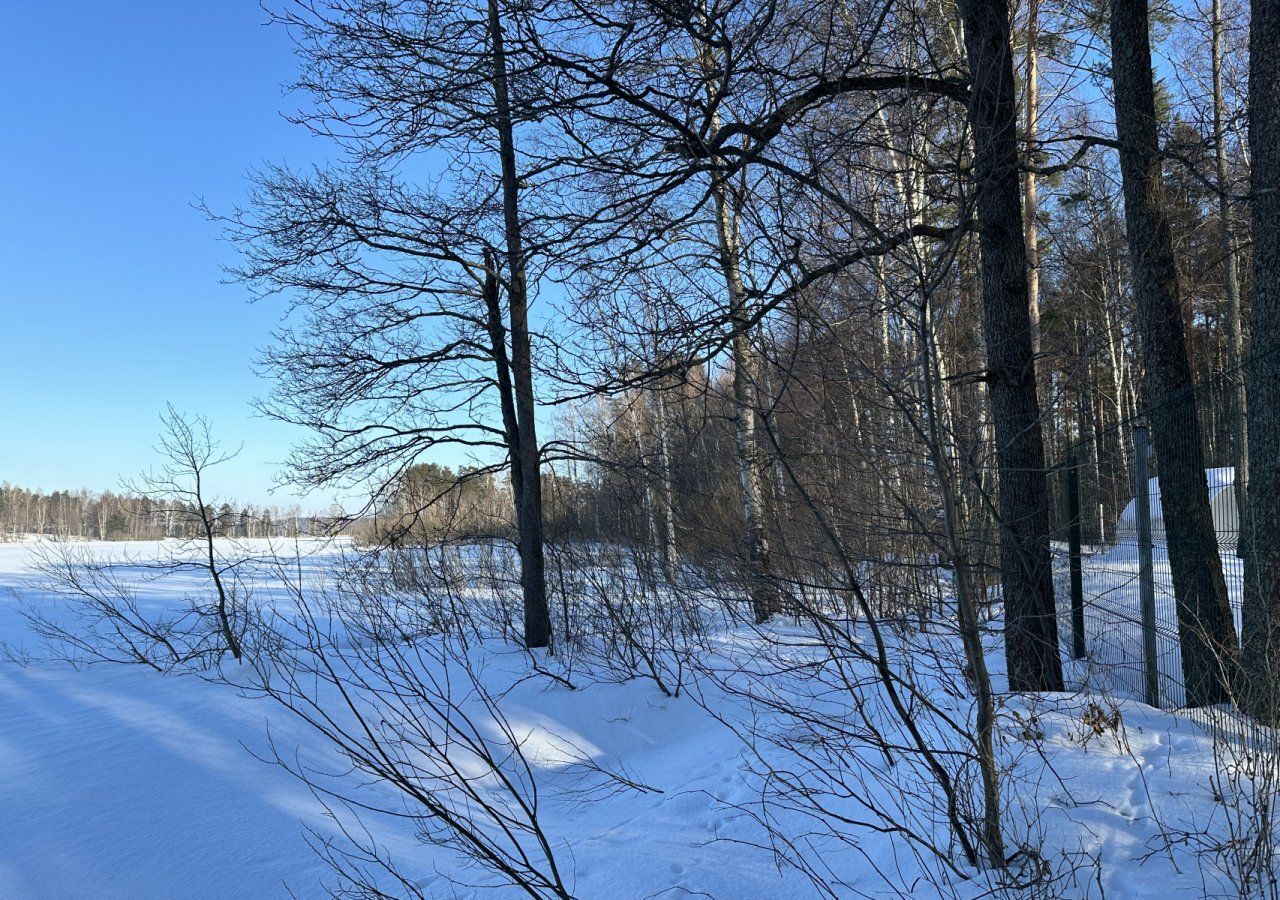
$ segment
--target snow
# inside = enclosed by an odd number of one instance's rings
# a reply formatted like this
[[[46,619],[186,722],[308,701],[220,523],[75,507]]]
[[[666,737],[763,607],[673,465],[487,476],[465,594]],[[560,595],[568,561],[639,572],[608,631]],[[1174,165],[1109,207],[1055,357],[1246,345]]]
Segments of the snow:
[[[1139,547],[1131,537],[1108,547],[1096,548],[1082,557],[1082,585],[1085,602],[1085,632],[1090,664],[1081,669],[1081,680],[1092,688],[1135,699],[1144,698],[1143,650],[1139,574]],[[1162,705],[1177,706],[1186,700],[1182,681],[1180,645],[1178,641],[1176,604],[1167,550],[1161,543],[1153,546],[1153,581],[1155,601],[1156,645]],[[1226,545],[1219,552],[1238,635],[1242,627],[1243,561]],[[1071,630],[1067,561],[1064,550],[1055,557],[1056,594],[1059,600],[1059,630],[1065,641]]]
[[[219,898],[319,897],[333,873],[308,845],[307,832],[336,839],[339,826],[319,797],[266,757],[325,760],[331,752],[309,728],[274,703],[198,677],[163,675],[134,666],[72,666],[44,658],[18,607],[57,604],[32,583],[33,545],[0,545],[0,640],[11,649],[0,669],[0,900]],[[750,748],[738,733],[749,722],[782,739],[795,735],[795,723],[727,692],[734,682],[702,679],[679,697],[666,697],[649,678],[617,682],[576,672],[577,691],[530,674],[526,656],[495,640],[475,649],[477,668],[534,768],[544,822],[576,896],[587,898],[806,898],[823,896],[806,876],[778,861],[759,822],[763,764],[797,771],[796,760],[766,741]],[[1109,712],[1111,703],[1087,693],[1014,700],[1005,710],[1000,742],[1009,764],[1009,838],[1036,841],[1056,870],[1079,869],[1062,883],[1066,896],[1199,897],[1224,877],[1186,841],[1169,843],[1170,834],[1214,834],[1213,745],[1205,730],[1185,719],[1126,700],[1116,701],[1122,727],[1096,733],[1084,724],[1084,711],[1093,701]],[[775,819],[791,834],[807,833],[836,896],[982,896],[990,888],[979,878],[936,891],[923,878],[930,870],[891,836],[854,825],[821,835],[810,815],[782,808]],[[708,665],[766,672],[782,661],[804,675],[780,676],[768,689],[838,715],[842,698],[823,692],[823,656],[803,629],[783,624],[764,634],[733,628],[713,637]],[[514,889],[475,887],[493,882],[444,848],[421,845],[409,824],[374,816],[366,821],[376,841],[410,869],[425,897],[524,896]],[[153,580],[139,567],[136,582],[150,604],[177,603],[201,585],[191,572]],[[901,802],[890,789],[904,771],[870,770],[863,782],[875,803]],[[318,546],[306,548],[306,578],[319,581],[342,551]],[[922,660],[938,635],[902,635],[897,652]],[[155,545],[93,545],[103,555],[156,554]],[[603,783],[591,765],[626,774],[639,790]],[[999,636],[989,633],[991,664],[1000,678]],[[283,596],[264,570],[257,575],[265,596]],[[961,702],[944,694],[941,683],[935,701],[951,710]]]
[[[138,668],[103,666],[77,670],[60,663],[20,664],[0,659],[0,768],[6,788],[0,794],[0,897],[59,900],[72,897],[119,898],[161,897],[210,898],[283,896],[283,884],[311,882],[323,874],[321,864],[307,849],[298,822],[322,823],[322,808],[303,786],[281,771],[255,762],[245,748],[261,745],[267,717],[264,706],[194,678],[164,678]],[[0,639],[16,649],[38,650],[16,608],[18,599],[30,600],[31,545],[0,544],[0,601]],[[187,578],[164,587],[176,595],[193,586]],[[134,545],[107,548],[112,552],[141,549]]]

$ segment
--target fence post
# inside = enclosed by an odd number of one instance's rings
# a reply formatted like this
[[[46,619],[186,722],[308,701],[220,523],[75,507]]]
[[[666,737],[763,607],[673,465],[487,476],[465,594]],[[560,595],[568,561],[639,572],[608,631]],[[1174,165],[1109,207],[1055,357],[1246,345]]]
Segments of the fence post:
[[[1072,659],[1083,659],[1086,654],[1084,609],[1082,575],[1082,558],[1078,460],[1073,452],[1067,459],[1067,482],[1069,554],[1072,637]]]
[[[1148,705],[1158,707],[1160,703],[1158,659],[1157,654],[1154,582],[1148,459],[1149,453],[1148,430],[1146,425],[1134,426],[1135,490],[1136,521],[1138,533],[1139,575],[1145,690],[1145,700]]]

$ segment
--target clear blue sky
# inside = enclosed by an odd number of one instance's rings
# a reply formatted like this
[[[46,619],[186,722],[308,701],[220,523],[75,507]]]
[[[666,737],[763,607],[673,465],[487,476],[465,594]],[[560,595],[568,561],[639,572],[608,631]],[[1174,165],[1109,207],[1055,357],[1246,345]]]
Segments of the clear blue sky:
[[[289,493],[269,497],[274,472],[299,433],[254,416],[249,402],[268,388],[249,368],[281,312],[280,304],[249,306],[239,286],[221,284],[221,268],[235,253],[192,205],[200,196],[221,211],[245,197],[245,170],[267,159],[306,164],[328,149],[279,117],[296,103],[282,89],[294,73],[291,46],[284,30],[268,26],[256,0],[37,0],[7,0],[3,14],[4,52],[0,56],[0,173],[0,479],[30,487],[106,489],[149,464],[158,415],[166,402],[208,416],[226,443],[246,448],[220,475],[218,488],[247,501],[292,502]]]

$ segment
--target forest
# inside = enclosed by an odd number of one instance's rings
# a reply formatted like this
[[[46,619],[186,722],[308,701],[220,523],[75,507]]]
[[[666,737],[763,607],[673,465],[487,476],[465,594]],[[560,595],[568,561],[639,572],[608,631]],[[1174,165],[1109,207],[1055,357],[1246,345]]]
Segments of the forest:
[[[294,457],[293,477],[310,486],[359,481],[398,501],[407,527],[469,481],[502,473],[511,493],[509,532],[519,551],[527,647],[551,642],[545,564],[548,530],[647,548],[670,575],[683,560],[711,561],[740,573],[758,623],[794,604],[806,588],[851,591],[850,579],[910,594],[945,570],[970,634],[994,597],[1001,601],[1011,690],[1062,689],[1050,548],[1065,520],[1061,470],[1077,471],[1084,543],[1114,541],[1117,518],[1133,492],[1133,425],[1150,422],[1187,673],[1219,672],[1193,691],[1192,705],[1216,704],[1249,679],[1269,706],[1268,641],[1277,554],[1269,545],[1275,516],[1269,162],[1269,60],[1248,54],[1249,41],[1267,47],[1268,10],[1228,6],[1011,8],[999,2],[798,5],[744,2],[717,4],[322,4],[281,9],[302,63],[300,124],[346,150],[351,162],[302,171],[274,165],[256,172],[248,206],[212,214],[245,255],[234,275],[259,296],[285,295],[292,311],[264,362],[277,381],[265,409],[316,434]],[[1239,651],[1208,503],[1205,470],[1226,465],[1235,472],[1249,579]],[[449,448],[492,452],[451,490],[403,490],[411,467]]]
[[[225,730],[297,784],[309,851],[280,850],[290,895],[352,897],[1280,897],[1280,15],[1280,0],[288,0],[266,5],[271,27],[289,35],[296,68],[282,114],[327,156],[310,166],[270,160],[251,169],[240,205],[199,207],[236,253],[227,280],[281,317],[260,355],[260,414],[304,432],[281,475],[297,492],[360,497],[323,517],[211,499],[225,455],[211,421],[170,408],[162,417],[161,467],[118,495],[0,489],[0,531],[41,538],[0,564],[28,596],[0,646],[12,666],[119,664],[138,673],[129,697],[177,680],[270,709],[267,729]],[[159,550],[124,556],[93,541],[162,539]]]
[[[113,541],[118,540],[154,540],[191,537],[191,533],[182,529],[179,524],[189,521],[192,510],[155,497],[110,491],[97,493],[86,490],[43,492],[0,483],[0,541],[39,537]],[[229,536],[244,538],[255,538],[273,535],[293,535],[307,530],[309,521],[296,506],[285,509],[224,501],[211,511],[222,521]]]

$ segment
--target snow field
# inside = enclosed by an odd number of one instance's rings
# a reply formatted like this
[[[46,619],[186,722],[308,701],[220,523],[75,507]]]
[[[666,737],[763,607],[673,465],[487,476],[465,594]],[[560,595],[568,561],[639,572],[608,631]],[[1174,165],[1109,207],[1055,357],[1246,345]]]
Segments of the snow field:
[[[198,677],[161,676],[138,667],[69,665],[43,658],[18,609],[21,603],[57,604],[33,585],[31,545],[0,545],[0,638],[11,650],[0,668],[0,899],[221,898],[320,897],[332,874],[307,843],[336,838],[355,820],[269,760],[273,753],[340,771],[331,749],[301,722],[274,703]],[[991,886],[981,877],[931,886],[937,867],[913,854],[900,838],[860,825],[821,823],[793,805],[770,805],[767,772],[804,773],[785,741],[803,736],[795,721],[732,690],[758,673],[752,691],[819,710],[825,723],[853,716],[824,655],[803,629],[782,625],[762,635],[741,628],[714,636],[704,664],[731,676],[699,679],[680,697],[667,697],[645,677],[619,683],[575,672],[576,691],[530,673],[526,655],[496,641],[468,651],[484,688],[498,701],[536,780],[541,820],[575,896],[603,900],[657,897],[804,898],[824,896],[809,878],[776,860],[798,852],[819,869],[833,896],[984,896]],[[1026,840],[1053,866],[1064,896],[1192,898],[1229,890],[1213,859],[1170,837],[1222,827],[1210,783],[1214,769],[1212,740],[1193,722],[1127,700],[1118,702],[1118,729],[1086,725],[1091,702],[1110,715],[1110,701],[1084,694],[1012,700],[1001,724],[1010,845]],[[420,843],[411,822],[373,815],[361,817],[370,837],[406,870],[426,897],[523,897],[444,848]],[[832,797],[830,807],[866,821],[868,805],[931,818],[893,792],[895,784],[915,788],[909,765],[887,769],[868,752],[845,761],[862,796]],[[139,569],[137,590],[160,608],[202,587],[191,574],[150,580]],[[945,636],[902,636],[899,652],[916,655],[922,684],[936,678],[924,662]],[[309,548],[304,577],[318,583],[341,557],[336,549]],[[777,848],[759,823],[763,815],[787,835],[806,836],[799,848]],[[967,708],[938,673],[934,699],[949,711]],[[395,801],[389,789],[352,774],[344,784]],[[259,595],[288,599],[263,571]],[[152,553],[154,547],[105,545],[102,553]],[[989,635],[992,670],[1001,671],[999,635]],[[892,718],[874,705],[866,713],[883,728],[894,729]],[[621,788],[598,770],[624,773],[631,787]],[[745,733],[777,737],[747,746]],[[932,836],[945,845],[946,827],[937,821]]]

